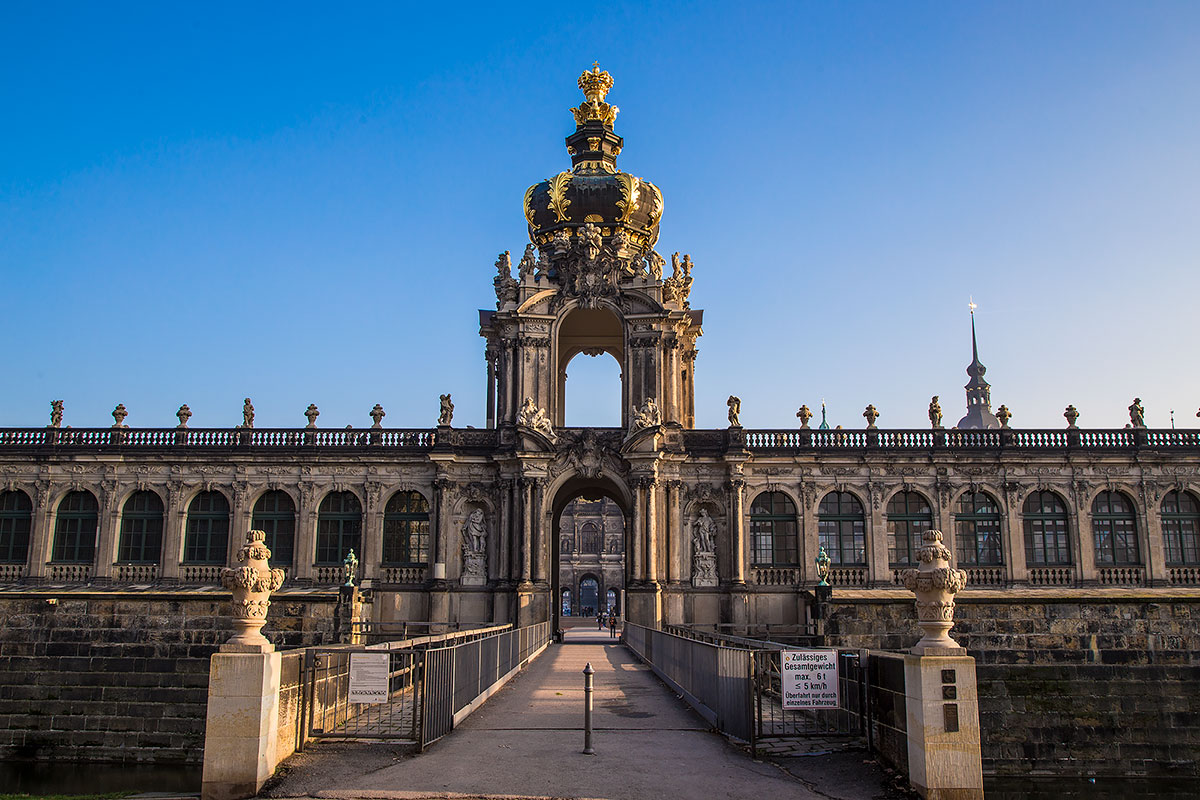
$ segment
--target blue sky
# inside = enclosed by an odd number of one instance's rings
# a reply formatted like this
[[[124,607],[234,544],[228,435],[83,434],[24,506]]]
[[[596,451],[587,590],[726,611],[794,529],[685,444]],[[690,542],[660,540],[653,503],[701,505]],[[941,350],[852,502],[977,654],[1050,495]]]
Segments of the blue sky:
[[[692,306],[706,310],[696,377],[698,425],[724,426],[726,396],[740,394],[747,427],[794,427],[796,407],[828,401],[831,423],[861,428],[863,406],[875,403],[884,427],[925,427],[928,398],[937,393],[949,423],[961,416],[970,348],[967,297],[976,299],[981,352],[996,405],[1011,407],[1014,427],[1062,427],[1062,408],[1075,403],[1085,427],[1121,427],[1133,396],[1141,396],[1150,426],[1197,427],[1200,389],[1195,353],[1200,243],[1200,3],[853,3],[709,4],[358,5],[349,11],[318,4],[5,4],[0,18],[0,260],[4,388],[0,395],[0,426],[45,425],[51,399],[66,400],[66,425],[110,426],[113,405],[125,403],[131,426],[174,426],[177,406],[189,403],[193,427],[234,426],[249,395],[261,426],[300,426],[308,403],[319,404],[322,427],[366,426],[377,401],[393,427],[433,426],[441,392],[453,393],[457,425],[484,425],[485,366],[476,309],[494,307],[493,263],[499,250],[522,251],[527,238],[520,202],[526,186],[564,169],[578,74],[595,60],[614,75],[622,169],[657,183],[666,195],[660,252],[690,252],[696,265]],[[569,368],[568,423],[613,425],[619,417],[615,362],[582,357]]]

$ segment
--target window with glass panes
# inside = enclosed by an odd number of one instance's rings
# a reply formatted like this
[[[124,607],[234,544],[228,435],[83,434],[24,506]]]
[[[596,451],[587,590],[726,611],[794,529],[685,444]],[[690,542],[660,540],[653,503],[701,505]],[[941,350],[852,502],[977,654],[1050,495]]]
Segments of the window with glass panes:
[[[229,527],[229,504],[224,495],[215,491],[202,492],[193,499],[188,508],[184,552],[184,563],[193,564],[223,564],[227,562]]]
[[[584,554],[600,554],[602,546],[602,537],[599,528],[596,523],[588,522],[581,527],[581,552]]]
[[[0,563],[26,563],[28,559],[29,542],[32,523],[32,503],[27,494],[18,490],[0,492]]]
[[[1092,507],[1092,522],[1096,563],[1100,565],[1137,565],[1141,563],[1133,504],[1123,493],[1104,491],[1095,498]]]
[[[1003,563],[1001,540],[1001,516],[998,504],[991,495],[981,492],[966,492],[959,499],[955,516],[955,540],[959,566],[997,566]]]
[[[341,565],[351,550],[361,559],[361,541],[362,519],[361,504],[356,496],[349,492],[335,492],[326,496],[319,507],[318,518],[316,564],[321,565]]]
[[[932,528],[932,513],[928,502],[920,493],[903,491],[897,493],[889,500],[886,513],[888,534],[890,567],[916,565],[916,552],[922,546],[921,533]]]
[[[1038,491],[1031,494],[1024,503],[1023,514],[1026,558],[1027,566],[1068,565],[1072,563],[1068,527],[1068,519],[1065,505],[1056,493],[1046,491]]]
[[[52,552],[52,561],[60,563],[90,563],[94,562],[98,516],[98,504],[96,498],[88,491],[74,491],[67,494],[59,504],[55,527],[55,534]]]
[[[750,510],[750,532],[753,564],[761,566],[795,565],[798,561],[797,521],[795,505],[787,495],[781,492],[762,492],[753,500]]]
[[[429,561],[430,517],[428,500],[417,491],[395,493],[385,506],[383,541],[383,564],[389,566],[425,566]]]
[[[862,504],[853,494],[846,492],[831,492],[822,499],[818,508],[818,533],[820,546],[824,547],[833,565],[865,565],[865,523]]]
[[[271,552],[269,562],[272,567],[289,568],[293,566],[295,534],[295,508],[293,500],[285,491],[274,490],[266,493],[255,503],[252,516],[252,528],[263,531],[265,535],[264,543]]]
[[[1186,492],[1172,491],[1167,493],[1161,505],[1161,516],[1167,563],[1173,565],[1200,565],[1200,505],[1194,496]]]
[[[133,564],[158,564],[161,558],[163,525],[163,503],[157,494],[151,491],[138,491],[129,497],[123,506],[120,538],[118,546],[118,562]]]

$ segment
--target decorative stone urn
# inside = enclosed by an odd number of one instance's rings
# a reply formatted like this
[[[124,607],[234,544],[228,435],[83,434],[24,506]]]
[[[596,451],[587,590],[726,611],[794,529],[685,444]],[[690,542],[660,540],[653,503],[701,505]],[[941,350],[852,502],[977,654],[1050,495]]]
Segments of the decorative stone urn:
[[[926,530],[922,536],[923,544],[917,554],[920,567],[903,571],[902,577],[905,587],[917,595],[916,604],[918,623],[925,635],[912,649],[912,653],[920,655],[965,655],[966,651],[948,635],[953,625],[954,607],[953,596],[967,584],[966,571],[952,568],[949,563],[951,552],[942,544],[943,534],[938,530]]]
[[[239,551],[237,556],[238,562],[245,562],[246,566],[224,569],[221,576],[223,586],[233,591],[232,607],[236,634],[219,649],[223,652],[242,652],[265,653],[274,651],[274,647],[261,633],[270,604],[270,594],[284,584],[285,572],[281,569],[271,569],[268,564],[271,553],[264,543],[265,533],[259,530],[249,530],[246,543]]]

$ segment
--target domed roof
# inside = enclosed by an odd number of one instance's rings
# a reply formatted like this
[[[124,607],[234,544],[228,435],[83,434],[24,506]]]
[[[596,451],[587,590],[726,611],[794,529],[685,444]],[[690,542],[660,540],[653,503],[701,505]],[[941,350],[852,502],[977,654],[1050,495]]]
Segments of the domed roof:
[[[596,224],[605,238],[622,229],[636,249],[649,249],[657,241],[663,208],[663,195],[652,183],[616,169],[616,157],[621,151],[623,139],[614,132],[613,125],[618,109],[604,101],[613,84],[613,78],[597,66],[581,75],[577,83],[586,97],[579,107],[572,109],[577,127],[575,132],[566,138],[567,151],[572,160],[572,169],[531,186],[525,193],[524,209],[532,242],[539,247],[547,245],[559,230],[571,235],[588,223]]]

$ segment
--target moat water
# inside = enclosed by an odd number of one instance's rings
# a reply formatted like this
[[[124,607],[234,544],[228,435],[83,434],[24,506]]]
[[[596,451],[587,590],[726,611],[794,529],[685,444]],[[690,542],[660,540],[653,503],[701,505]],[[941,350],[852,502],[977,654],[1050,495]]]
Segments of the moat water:
[[[1194,800],[1200,796],[1200,778],[1190,779],[1099,778],[1089,779],[1039,777],[1035,778],[984,778],[985,796],[987,800],[1089,800],[1125,800],[1129,798],[1150,798],[1172,800]]]
[[[94,794],[124,792],[183,792],[200,794],[202,770],[200,766],[126,764],[73,762],[0,761],[0,791],[14,793],[43,794]]]

